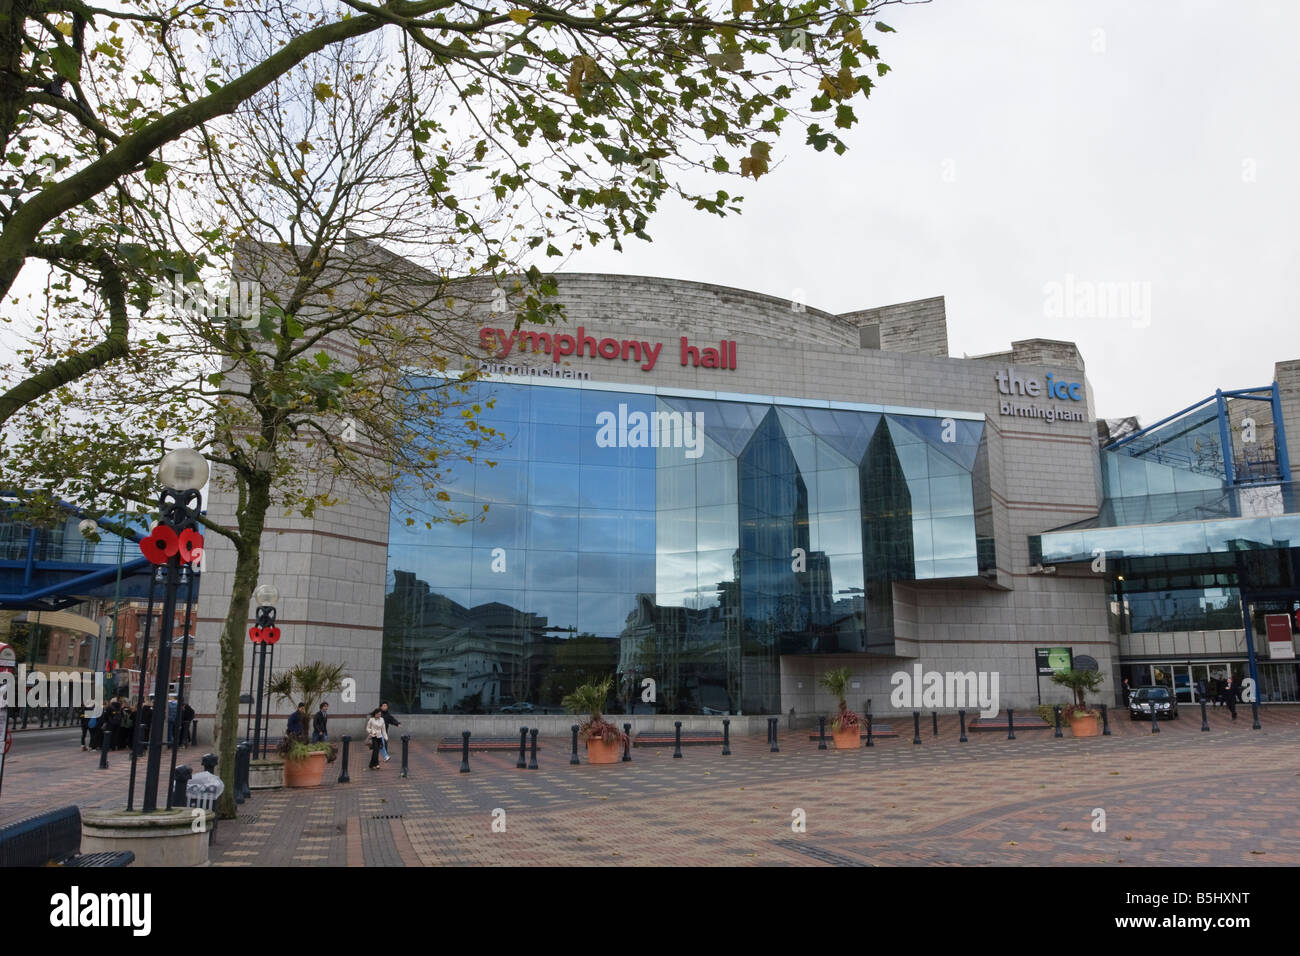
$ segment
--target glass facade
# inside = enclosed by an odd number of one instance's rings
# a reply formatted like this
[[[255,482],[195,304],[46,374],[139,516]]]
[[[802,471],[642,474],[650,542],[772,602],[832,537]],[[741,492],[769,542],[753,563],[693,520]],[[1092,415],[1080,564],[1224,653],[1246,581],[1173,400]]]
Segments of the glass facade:
[[[984,424],[981,418],[761,397],[616,390],[590,382],[579,387],[480,382],[474,400],[493,403],[479,418],[506,436],[488,464],[453,472],[444,489],[457,511],[484,514],[483,521],[408,526],[403,496],[395,496],[391,520],[383,656],[383,694],[408,712],[558,711],[561,698],[585,681],[615,674],[618,688],[610,712],[759,713],[779,710],[779,657],[784,654],[894,653],[892,582],[992,575],[994,555]],[[643,680],[655,681],[655,702],[642,702]]]

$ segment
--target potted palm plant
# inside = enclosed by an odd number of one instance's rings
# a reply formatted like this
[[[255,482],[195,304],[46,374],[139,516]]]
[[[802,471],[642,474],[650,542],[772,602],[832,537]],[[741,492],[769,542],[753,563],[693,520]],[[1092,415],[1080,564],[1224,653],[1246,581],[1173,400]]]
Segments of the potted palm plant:
[[[848,709],[845,696],[851,677],[851,669],[847,666],[829,670],[821,675],[818,682],[838,698],[838,709],[831,722],[832,734],[836,749],[857,749],[861,742],[861,717],[855,712]]]
[[[1068,719],[1073,737],[1087,737],[1099,735],[1100,729],[1100,713],[1088,707],[1085,701],[1085,694],[1095,692],[1105,680],[1100,671],[1066,670],[1052,674],[1051,681],[1072,690],[1075,698],[1074,703],[1066,705],[1063,709],[1063,714]]]
[[[613,684],[612,676],[600,681],[583,684],[562,699],[562,706],[571,713],[587,715],[579,726],[579,735],[585,740],[589,764],[610,764],[618,761],[620,748],[627,743],[627,735],[614,724],[604,719],[601,713]]]
[[[271,696],[285,700],[293,707],[298,703],[306,704],[307,722],[311,719],[323,697],[342,688],[346,669],[345,664],[332,664],[317,661],[296,665],[272,678],[269,685]],[[289,787],[312,787],[321,784],[326,763],[331,763],[337,758],[337,746],[328,742],[310,742],[306,723],[301,734],[285,734],[277,750],[284,763],[284,786]]]

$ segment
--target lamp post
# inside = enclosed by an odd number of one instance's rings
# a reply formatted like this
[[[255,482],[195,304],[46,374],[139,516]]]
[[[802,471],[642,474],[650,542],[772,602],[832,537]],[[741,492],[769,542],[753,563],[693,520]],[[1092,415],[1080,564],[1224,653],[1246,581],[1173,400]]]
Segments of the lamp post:
[[[267,652],[280,638],[280,630],[275,625],[277,604],[280,596],[277,588],[270,584],[261,584],[254,591],[256,625],[248,631],[250,638],[258,650],[258,671],[252,755],[254,759],[261,759],[264,755],[265,739],[262,720],[263,696],[266,679],[265,673]]]
[[[160,521],[140,544],[142,553],[165,574],[163,603],[155,662],[155,688],[142,807],[144,814],[158,810],[158,792],[167,715],[168,691],[178,592],[181,583],[187,584],[185,646],[188,647],[188,628],[194,599],[194,576],[202,556],[203,539],[198,530],[198,513],[201,506],[200,490],[207,482],[209,467],[203,456],[193,449],[178,449],[165,456],[159,468],[160,495],[158,500]]]

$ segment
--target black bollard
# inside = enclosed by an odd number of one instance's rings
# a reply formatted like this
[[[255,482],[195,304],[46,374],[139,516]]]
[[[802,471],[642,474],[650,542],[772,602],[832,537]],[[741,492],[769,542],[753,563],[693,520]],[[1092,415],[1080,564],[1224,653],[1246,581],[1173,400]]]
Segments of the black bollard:
[[[188,805],[187,785],[192,777],[192,770],[186,765],[179,765],[173,772],[173,783],[172,792],[170,796],[168,809],[175,808],[182,808]]]
[[[537,751],[538,729],[533,727],[530,732],[531,749],[530,752],[531,758],[528,769],[535,770],[539,769],[537,758]]]
[[[965,722],[966,714],[965,710],[959,710],[960,733],[959,742],[962,743],[967,743],[968,741]]]
[[[571,725],[572,743],[572,749],[570,765],[580,765],[580,761],[578,753],[578,741],[579,725]]]
[[[338,780],[339,783],[346,783],[350,782],[350,777],[348,773],[348,763],[351,739],[350,735],[343,735],[341,739],[343,746],[341,762],[342,762],[341,771]]]
[[[1160,732],[1158,721],[1158,711],[1154,699],[1150,703],[1152,719],[1152,726],[1151,733],[1155,734]]]
[[[1259,705],[1257,700],[1251,702],[1253,717],[1253,724],[1252,729],[1259,730],[1261,727],[1259,719]]]
[[[1108,712],[1106,704],[1101,704],[1101,713],[1103,725],[1103,735],[1108,736],[1112,735],[1108,721]]]
[[[724,737],[722,755],[731,755],[729,740],[729,719],[723,719]]]
[[[632,723],[624,723],[623,725],[625,740],[624,754],[622,758],[622,762],[630,762],[632,759],[630,755],[631,733]]]
[[[933,734],[934,737],[938,737],[939,732],[938,729],[938,717],[937,712],[932,712]]]
[[[913,711],[914,723],[914,737],[912,741],[914,745],[919,745],[922,743],[919,726],[920,712],[918,711]]]
[[[1061,725],[1061,712],[1060,705],[1054,705],[1053,708],[1055,728],[1054,737],[1058,738],[1062,738],[1063,736]]]
[[[408,750],[410,738],[410,734],[405,734],[401,736],[402,749],[401,760],[401,770],[400,777],[407,778],[409,774],[408,765]]]
[[[516,769],[526,769],[527,765],[526,756],[526,752],[528,729],[526,726],[520,728],[520,742],[518,759],[516,765]]]
[[[1014,710],[1008,707],[1008,740],[1015,740],[1016,738],[1014,732]]]
[[[770,746],[772,742],[773,722],[772,718],[768,718],[767,723],[767,742]]]
[[[770,752],[774,753],[779,752],[779,747],[777,718],[769,718],[770,745]]]
[[[469,764],[469,747],[471,733],[465,730],[462,734],[462,760],[459,772],[464,773],[468,773],[472,771]]]
[[[867,733],[865,746],[869,748],[874,746],[872,731],[873,721],[872,716],[869,711],[866,715]]]
[[[1203,696],[1200,702],[1202,721],[1201,731],[1206,732],[1210,731],[1207,712],[1207,702]]]
[[[243,803],[251,794],[248,784],[249,768],[248,764],[251,747],[247,741],[241,741],[236,745],[235,763],[234,798],[237,804]]]
[[[675,758],[682,758],[681,745],[681,733],[682,721],[675,721],[675,749],[672,756]]]
[[[101,713],[99,720],[102,727],[99,769],[109,769],[108,758],[109,747],[111,740],[111,733],[109,728],[105,719],[105,714]]]
[[[828,750],[825,733],[825,716],[819,716],[819,741],[818,750]]]

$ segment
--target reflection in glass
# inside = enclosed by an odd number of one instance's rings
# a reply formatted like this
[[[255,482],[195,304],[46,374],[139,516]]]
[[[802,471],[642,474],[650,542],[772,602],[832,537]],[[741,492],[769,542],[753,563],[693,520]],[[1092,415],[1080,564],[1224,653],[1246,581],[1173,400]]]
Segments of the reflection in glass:
[[[995,562],[983,423],[809,407],[793,407],[494,382],[475,386],[474,400],[494,402],[483,415],[508,436],[508,445],[490,456],[499,464],[459,470],[447,487],[451,506],[483,518],[463,524],[407,527],[401,503],[394,501],[389,538],[389,588],[385,605],[382,691],[402,710],[430,712],[558,712],[560,700],[580,683],[615,676],[609,713],[763,713],[778,709],[781,654],[894,652],[893,582],[990,574]],[[702,416],[704,436],[697,448],[634,446],[628,433],[598,432],[597,416],[608,412],[617,425],[636,412]],[[657,700],[641,700],[641,681],[654,678]]]

